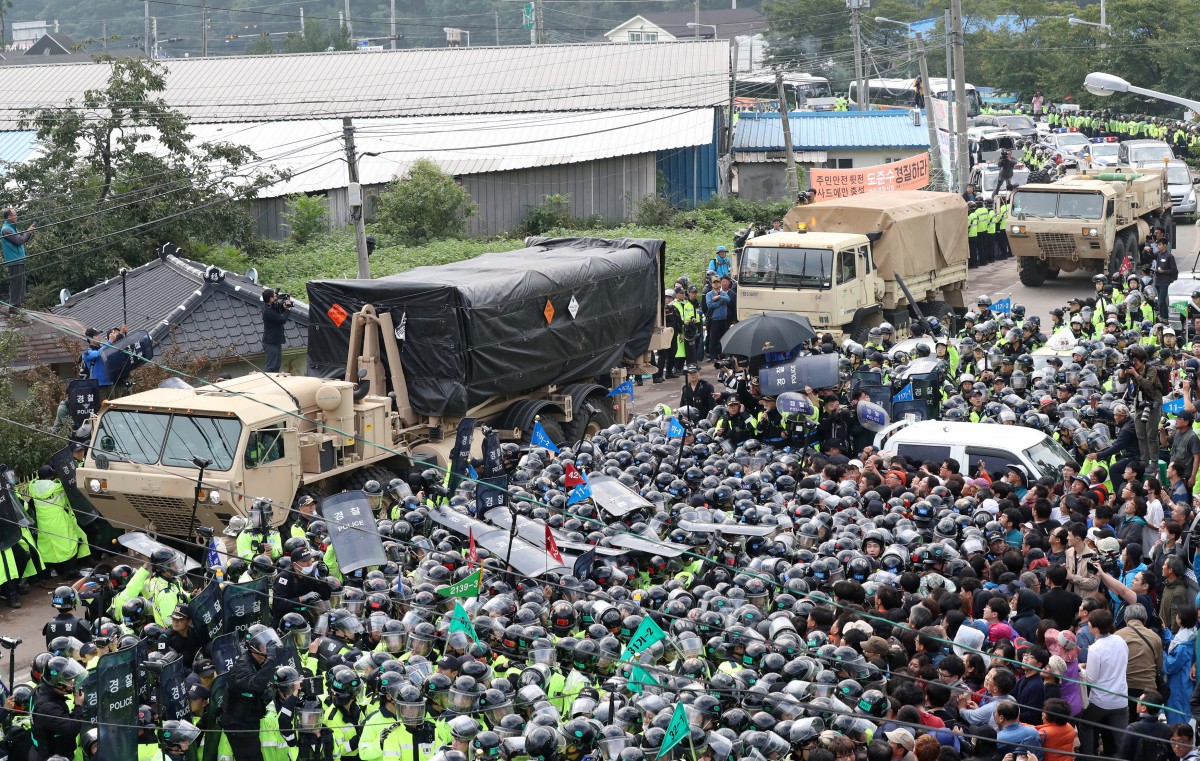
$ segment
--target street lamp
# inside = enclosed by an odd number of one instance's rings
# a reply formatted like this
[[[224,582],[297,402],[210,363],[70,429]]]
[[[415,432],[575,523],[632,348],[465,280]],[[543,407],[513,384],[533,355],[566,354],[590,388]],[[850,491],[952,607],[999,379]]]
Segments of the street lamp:
[[[461,46],[462,35],[466,35],[466,47],[470,47],[470,34],[468,30],[450,27],[445,27],[442,31],[446,34],[447,42],[450,43],[459,43]]]
[[[1084,81],[1084,86],[1091,94],[1102,97],[1106,97],[1119,93],[1131,93],[1150,97],[1184,106],[1194,111],[1200,112],[1200,102],[1132,85],[1121,77],[1103,72],[1094,72],[1087,75]]]
[[[1113,31],[1111,25],[1102,22],[1100,23],[1087,21],[1070,15],[1067,20],[1069,25],[1076,26],[1090,26],[1097,27],[1109,32]]]
[[[708,24],[693,22],[687,22],[686,27],[692,29],[697,29],[703,27],[712,29],[714,40],[717,36],[717,25],[713,24]]]

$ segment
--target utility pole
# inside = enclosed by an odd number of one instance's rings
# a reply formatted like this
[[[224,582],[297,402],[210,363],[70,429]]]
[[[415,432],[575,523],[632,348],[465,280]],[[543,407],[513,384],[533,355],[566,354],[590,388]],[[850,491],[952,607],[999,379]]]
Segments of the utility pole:
[[[346,159],[348,166],[348,202],[351,209],[351,217],[355,227],[355,237],[358,267],[358,278],[369,280],[371,276],[367,248],[362,190],[359,180],[355,142],[354,137],[355,131],[351,117],[343,117],[343,131]]]
[[[143,49],[147,58],[151,58],[150,38],[151,28],[149,0],[144,0],[144,26]]]
[[[957,171],[960,188],[966,186],[969,170],[968,147],[965,135],[967,122],[965,84],[966,79],[964,49],[964,39],[962,19],[962,0],[951,0],[951,18],[953,26],[953,53],[955,72],[954,90],[955,94],[955,110],[957,130],[956,134],[957,140],[956,149],[958,164]]]
[[[949,164],[945,169],[948,178],[947,183],[948,191],[953,192],[958,189],[956,167],[958,160],[957,151],[958,135],[958,125],[955,106],[954,77],[953,61],[952,56],[951,11],[947,8],[944,13],[945,47],[946,97],[948,102],[947,117],[950,140],[950,149],[948,158]]]
[[[153,50],[153,57],[156,61],[159,57],[158,41],[157,28],[157,17],[152,17],[152,34],[153,44],[151,49]]]
[[[931,173],[940,169],[940,149],[931,101],[932,98],[927,61],[922,34],[918,31],[915,35],[915,41],[918,54],[919,72],[924,92],[925,117],[930,145],[930,165]]]
[[[208,0],[203,0],[202,7],[201,32],[202,50],[202,57],[208,57],[208,30],[209,26],[208,9]]]
[[[534,6],[535,18],[536,44],[545,44],[544,16],[543,15],[543,4],[537,0],[535,0]]]
[[[501,46],[500,38],[499,15],[498,11],[495,11],[494,14],[495,20],[495,24],[496,46]]]
[[[350,0],[344,0],[344,21],[349,36],[353,39],[353,32],[351,19],[350,6],[349,4]]]
[[[734,128],[735,109],[739,53],[739,45],[735,35],[731,41],[732,43],[731,50],[733,62],[732,73],[732,85],[729,98],[729,112],[726,133],[726,151],[732,152],[732,139]]]
[[[700,8],[699,0],[694,0],[694,24],[693,29],[694,35],[694,39],[699,39]]]
[[[107,22],[105,18],[102,22],[102,51],[107,54],[108,48]]]
[[[869,0],[847,0],[847,6],[851,11],[851,18],[854,46],[855,71],[856,83],[856,95],[855,99],[858,110],[869,110],[869,90],[864,75],[860,9],[871,6]]]
[[[305,29],[305,25],[304,8],[300,7],[299,11],[300,27],[300,31],[303,36]]]
[[[390,0],[390,34],[391,38],[390,43],[390,49],[395,50],[397,46],[396,33],[396,5],[395,0]]]
[[[780,113],[784,139],[787,164],[786,183],[786,190],[789,195],[788,202],[793,203],[799,194],[797,167],[796,166],[789,120],[789,108],[781,72],[776,72],[775,80],[780,106]]]

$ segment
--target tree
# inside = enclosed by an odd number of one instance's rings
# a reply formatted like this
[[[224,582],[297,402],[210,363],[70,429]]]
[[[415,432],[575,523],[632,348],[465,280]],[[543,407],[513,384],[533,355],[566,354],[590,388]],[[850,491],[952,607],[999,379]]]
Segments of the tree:
[[[337,50],[350,50],[354,47],[349,35],[349,31],[344,24],[334,30],[329,30],[318,20],[306,21],[302,32],[292,32],[288,34],[283,45],[282,52],[290,53],[322,52],[330,49]]]
[[[20,354],[25,342],[18,329],[6,328],[0,332],[0,374],[0,407],[4,420],[0,420],[0,462],[13,468],[20,478],[28,478],[56,451],[64,447],[64,442],[51,435],[58,403],[65,396],[65,383],[47,367],[21,373],[14,372],[11,368]],[[21,395],[16,392],[16,383],[19,379],[27,387],[27,393]]]
[[[459,236],[465,232],[467,222],[476,210],[476,205],[467,191],[430,159],[421,158],[414,162],[406,174],[388,185],[379,195],[376,205],[376,218],[383,232],[411,242]]]
[[[38,232],[27,247],[31,305],[50,303],[62,287],[79,290],[115,273],[120,266],[134,267],[149,261],[164,240],[186,247],[188,243],[249,242],[254,224],[243,206],[259,189],[279,179],[277,174],[254,163],[257,157],[244,146],[213,142],[198,143],[188,131],[188,118],[161,98],[165,85],[163,64],[138,58],[100,57],[112,70],[107,84],[59,107],[24,112],[21,128],[35,130],[43,153],[31,162],[7,167],[11,203],[25,208],[21,220],[37,223]]]

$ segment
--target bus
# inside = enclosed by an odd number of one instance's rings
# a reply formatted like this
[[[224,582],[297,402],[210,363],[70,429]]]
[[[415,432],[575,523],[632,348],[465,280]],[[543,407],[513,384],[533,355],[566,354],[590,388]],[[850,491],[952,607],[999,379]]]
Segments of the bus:
[[[868,88],[871,107],[887,109],[910,109],[918,106],[917,79],[868,79]],[[965,83],[967,118],[978,116],[982,109],[982,100],[976,88],[971,83]],[[931,78],[930,87],[933,97],[943,100],[949,100],[951,93],[947,93],[947,80],[943,78]],[[857,104],[857,82],[851,81],[849,88],[849,102]]]
[[[804,110],[825,111],[834,109],[836,99],[826,78],[803,73],[789,72],[782,74],[789,110]],[[773,71],[759,71],[743,75],[738,75],[736,80],[735,99],[743,110],[771,111],[778,110],[778,92]]]

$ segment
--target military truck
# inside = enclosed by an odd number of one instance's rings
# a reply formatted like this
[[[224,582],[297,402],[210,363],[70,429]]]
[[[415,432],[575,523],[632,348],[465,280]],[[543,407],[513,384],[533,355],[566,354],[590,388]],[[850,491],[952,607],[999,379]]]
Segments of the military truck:
[[[1019,187],[1012,194],[1006,232],[1009,245],[1018,262],[1020,280],[1026,286],[1037,287],[1062,272],[1084,271],[1111,274],[1118,271],[1128,255],[1136,264],[1138,243],[1146,237],[1152,227],[1163,227],[1174,245],[1175,231],[1165,168],[1143,168],[1138,170],[1089,169],[1051,184],[1036,183]]]
[[[758,313],[780,311],[804,314],[819,333],[846,334],[862,344],[871,328],[890,321],[903,336],[910,322],[910,308],[917,304],[923,316],[942,318],[964,307],[963,294],[968,276],[967,206],[957,194],[919,191],[893,191],[867,194],[795,207],[785,216],[784,231],[748,239],[737,260],[739,283],[737,305],[739,319]]]
[[[411,475],[432,464],[446,466],[462,418],[477,419],[473,451],[478,457],[482,424],[498,430],[502,439],[527,441],[536,421],[555,443],[572,442],[627,418],[627,397],[608,397],[608,391],[631,374],[650,373],[648,351],[666,347],[670,337],[663,320],[665,243],[660,240],[528,239],[524,249],[414,270],[382,279],[310,281],[309,376],[257,373],[195,388],[182,383],[107,401],[92,421],[95,436],[77,481],[101,514],[119,526],[146,526],[171,536],[190,536],[194,526],[221,526],[234,514],[248,514],[255,498],[272,499],[275,524],[283,521],[298,494],[324,495]]]

